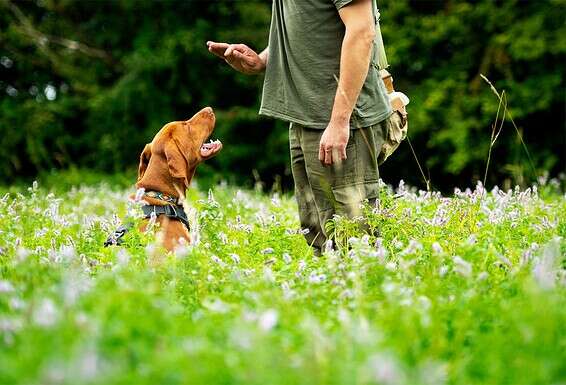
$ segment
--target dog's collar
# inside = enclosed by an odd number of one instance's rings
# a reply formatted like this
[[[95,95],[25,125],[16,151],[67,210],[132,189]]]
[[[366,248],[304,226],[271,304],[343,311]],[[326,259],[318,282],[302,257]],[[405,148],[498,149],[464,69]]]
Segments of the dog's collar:
[[[151,191],[145,191],[144,196],[146,196],[155,199],[161,200],[175,205],[179,205],[180,203],[178,198],[165,194],[161,192],[149,190]]]
[[[184,224],[189,231],[190,229],[190,224],[183,207],[178,205],[167,205],[163,206],[159,205],[143,205],[142,209],[145,219],[149,219],[153,216],[165,215],[171,219],[177,220]],[[119,245],[123,244],[123,236],[135,225],[131,222],[121,226],[110,235],[104,243],[105,248],[111,245]]]

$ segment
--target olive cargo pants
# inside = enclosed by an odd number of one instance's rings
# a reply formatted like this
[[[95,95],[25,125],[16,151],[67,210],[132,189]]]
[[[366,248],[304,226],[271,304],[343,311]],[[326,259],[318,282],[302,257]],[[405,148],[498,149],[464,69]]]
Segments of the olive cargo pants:
[[[351,129],[348,143],[346,149],[347,159],[338,164],[324,166],[318,159],[319,145],[323,130],[307,128],[295,123],[291,123],[289,129],[290,149],[292,172],[295,185],[295,194],[299,210],[299,216],[302,229],[309,229],[305,236],[308,243],[320,251],[327,239],[325,231],[325,223],[336,214],[351,218],[362,215],[361,204],[367,200],[371,203],[377,199],[379,190],[378,183],[379,176],[378,165],[378,158],[390,124],[390,118],[375,125],[364,128]]]

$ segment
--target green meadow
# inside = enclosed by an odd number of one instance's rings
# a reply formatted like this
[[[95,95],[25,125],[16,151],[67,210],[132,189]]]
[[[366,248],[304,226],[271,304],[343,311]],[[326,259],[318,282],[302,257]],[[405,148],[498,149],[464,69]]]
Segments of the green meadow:
[[[544,181],[526,190],[484,189],[480,184],[472,190],[456,190],[449,196],[408,188],[402,184],[394,188],[383,184],[378,207],[365,207],[365,220],[373,232],[370,237],[360,230],[360,221],[337,218],[328,228],[334,232],[334,247],[328,247],[320,258],[314,256],[299,230],[295,202],[291,196],[219,185],[208,191],[189,189],[186,201],[194,244],[182,247],[175,255],[166,255],[156,244],[156,233],[128,232],[123,246],[103,248],[104,239],[123,221],[140,221],[139,203],[127,200],[136,191],[107,183],[69,188],[62,179],[57,189],[37,184],[27,187],[4,189],[0,197],[0,384],[20,384],[385,384],[437,385],[448,384],[566,384],[566,198],[558,180]]]

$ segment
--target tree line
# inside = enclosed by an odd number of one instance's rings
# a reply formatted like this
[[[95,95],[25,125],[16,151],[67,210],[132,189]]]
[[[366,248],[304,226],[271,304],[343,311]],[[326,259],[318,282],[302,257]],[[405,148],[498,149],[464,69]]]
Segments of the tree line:
[[[206,40],[241,42],[261,51],[266,45],[271,14],[270,1],[92,1],[46,0],[24,1],[0,0],[0,110],[0,177],[5,183],[51,169],[75,166],[110,172],[122,172],[135,169],[140,151],[165,122],[187,118],[207,104],[217,111],[217,128],[214,135],[226,144],[222,154],[197,171],[203,180],[247,183],[256,179],[290,186],[287,124],[258,116],[262,77],[240,75],[206,51]],[[446,190],[454,186],[468,186],[484,178],[488,154],[491,150],[487,184],[529,183],[545,171],[555,174],[565,170],[565,108],[564,67],[566,49],[565,2],[558,0],[536,1],[499,0],[465,1],[432,1],[400,0],[379,2],[383,37],[396,88],[409,95],[410,138],[380,170],[385,182],[396,183],[401,179],[424,188],[428,180],[433,188]],[[505,112],[497,95],[480,74],[484,74],[507,103]],[[492,132],[497,115],[499,135],[493,142]]]

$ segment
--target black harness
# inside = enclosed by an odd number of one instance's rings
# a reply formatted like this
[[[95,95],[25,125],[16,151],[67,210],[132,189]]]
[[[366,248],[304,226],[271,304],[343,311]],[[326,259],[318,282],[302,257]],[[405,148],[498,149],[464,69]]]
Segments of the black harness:
[[[166,205],[146,205],[142,206],[142,209],[145,219],[149,219],[153,216],[157,217],[160,215],[164,215],[171,219],[180,221],[182,223],[190,230],[190,225],[186,214],[182,205],[176,205],[168,204]],[[123,236],[133,227],[133,223],[128,223],[121,226],[110,235],[104,243],[105,247],[112,245],[121,245],[123,242]]]
[[[182,205],[145,205],[141,207],[144,214],[144,218],[149,218],[153,215],[157,216],[161,215],[165,215],[169,218],[177,220],[184,224],[189,230],[190,227],[187,216]]]

